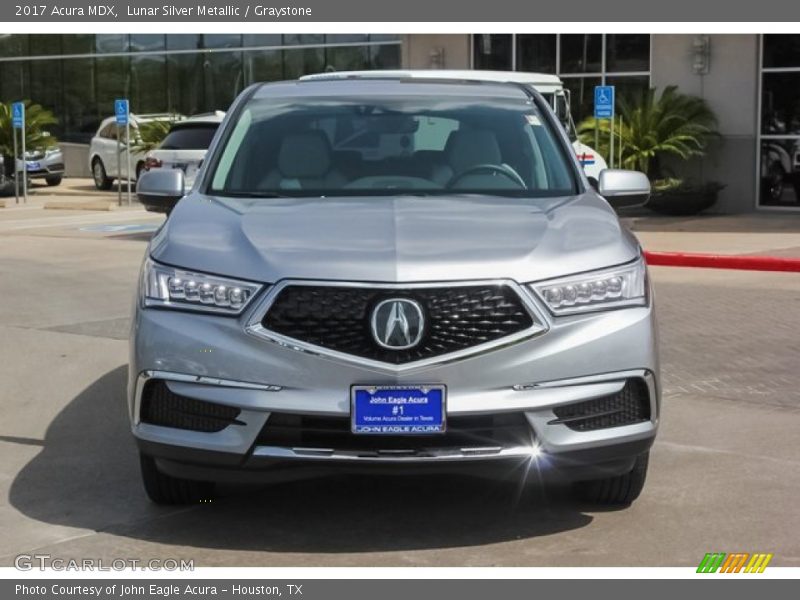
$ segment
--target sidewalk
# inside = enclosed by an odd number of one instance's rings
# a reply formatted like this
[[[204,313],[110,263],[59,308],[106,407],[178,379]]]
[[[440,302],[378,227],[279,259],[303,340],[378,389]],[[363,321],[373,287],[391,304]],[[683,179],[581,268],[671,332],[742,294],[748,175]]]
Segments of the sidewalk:
[[[34,181],[28,190],[28,200],[25,204],[21,194],[18,204],[15,195],[0,197],[0,210],[7,210],[17,208],[37,208],[98,211],[142,209],[136,198],[135,189],[131,193],[131,205],[127,206],[127,191],[123,183],[122,196],[122,206],[118,204],[118,189],[115,183],[109,191],[101,191],[96,189],[91,178],[65,178],[60,185],[51,187],[42,182]]]
[[[760,212],[737,215],[719,215],[680,217],[649,216],[622,218],[623,223],[633,231],[646,250],[651,251],[787,257],[800,259],[800,214],[771,212]]]

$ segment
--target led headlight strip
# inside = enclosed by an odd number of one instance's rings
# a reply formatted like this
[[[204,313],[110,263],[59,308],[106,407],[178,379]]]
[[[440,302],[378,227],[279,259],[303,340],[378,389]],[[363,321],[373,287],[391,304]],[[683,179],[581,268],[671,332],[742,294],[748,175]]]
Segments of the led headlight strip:
[[[142,295],[144,305],[232,314],[240,314],[261,288],[260,284],[183,270],[159,264],[148,258],[143,267]]]
[[[545,303],[552,312],[558,315],[593,311],[641,305],[645,305],[647,301],[647,287],[646,266],[641,258],[634,262],[613,268],[531,284],[529,286]]]

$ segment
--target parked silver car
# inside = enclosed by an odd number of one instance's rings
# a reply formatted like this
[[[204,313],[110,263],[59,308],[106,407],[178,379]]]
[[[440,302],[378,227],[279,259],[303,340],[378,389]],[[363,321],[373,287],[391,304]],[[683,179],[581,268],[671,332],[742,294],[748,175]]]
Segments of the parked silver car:
[[[636,238],[621,226],[611,206],[641,204],[649,195],[649,183],[642,173],[606,169],[599,178],[599,195],[589,185],[552,110],[537,92],[514,84],[387,80],[302,81],[251,86],[240,95],[224,120],[191,192],[185,196],[181,170],[155,170],[141,175],[139,196],[181,199],[150,243],[142,270],[131,335],[129,416],[140,451],[144,486],[151,499],[160,503],[194,502],[209,495],[215,481],[266,480],[305,467],[401,471],[445,468],[575,482],[583,497],[599,503],[631,503],[641,492],[660,413],[656,327],[646,267]]]
[[[43,179],[48,186],[58,186],[62,181],[65,170],[65,165],[63,153],[60,147],[55,145],[51,145],[46,147],[38,148],[26,151],[24,168],[27,174],[30,179]],[[21,171],[23,167],[21,160],[18,160],[18,170]]]
[[[37,179],[43,179],[48,186],[59,186],[64,176],[65,166],[63,152],[59,146],[52,144],[43,147],[27,150],[25,154],[25,162],[20,158],[16,158],[16,173],[26,172],[28,180]],[[0,186],[3,192],[13,194],[14,168],[11,164],[6,169],[4,156],[0,156]],[[13,158],[8,163],[13,163]]]

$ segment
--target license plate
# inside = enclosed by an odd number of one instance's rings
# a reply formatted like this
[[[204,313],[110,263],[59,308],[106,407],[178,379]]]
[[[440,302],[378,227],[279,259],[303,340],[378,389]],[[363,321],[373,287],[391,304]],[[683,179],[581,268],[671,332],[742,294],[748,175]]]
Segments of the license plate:
[[[36,170],[40,170],[41,168],[40,163],[38,162],[27,162],[26,165],[27,170],[31,171]]]
[[[446,390],[444,385],[416,386],[353,386],[351,390],[351,424],[352,432],[358,434],[387,435],[411,435],[444,433],[446,426]]]

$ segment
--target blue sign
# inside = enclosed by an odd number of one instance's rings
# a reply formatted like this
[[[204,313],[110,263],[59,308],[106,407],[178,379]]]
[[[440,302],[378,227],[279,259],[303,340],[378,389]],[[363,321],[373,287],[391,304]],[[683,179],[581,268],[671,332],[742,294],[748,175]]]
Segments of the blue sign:
[[[17,129],[21,129],[24,127],[25,113],[25,108],[23,102],[16,102],[12,104],[12,124],[13,128]]]
[[[119,125],[127,125],[129,118],[129,104],[127,99],[115,99],[115,111],[116,123]]]
[[[610,119],[614,117],[615,113],[615,90],[614,86],[596,86],[594,97],[594,117],[597,119]]]

